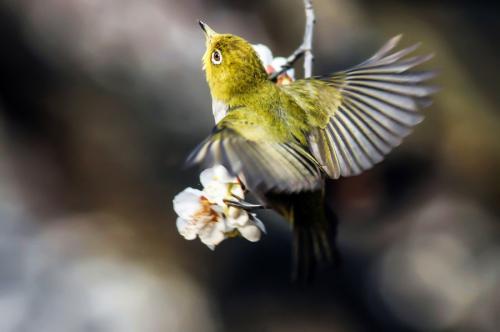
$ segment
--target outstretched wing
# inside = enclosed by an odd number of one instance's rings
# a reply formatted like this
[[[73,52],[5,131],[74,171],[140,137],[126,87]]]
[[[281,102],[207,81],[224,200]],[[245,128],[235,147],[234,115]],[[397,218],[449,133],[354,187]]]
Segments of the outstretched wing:
[[[238,176],[251,191],[256,193],[273,191],[290,193],[317,189],[320,185],[321,171],[316,161],[298,142],[280,142],[265,140],[252,140],[244,137],[235,130],[227,127],[224,119],[215,129],[213,133],[192,152],[187,160],[187,164],[201,164],[208,167],[218,164],[225,166],[232,174]]]
[[[330,177],[335,178],[360,174],[382,160],[392,149],[400,144],[403,138],[411,133],[413,127],[424,119],[419,110],[430,105],[430,95],[436,91],[435,87],[423,85],[425,81],[434,77],[435,73],[431,71],[411,71],[412,68],[429,60],[433,55],[404,58],[419,46],[418,44],[390,54],[402,36],[397,36],[384,45],[377,53],[364,62],[350,69],[326,76],[297,81],[284,88],[301,106],[310,112],[312,123],[316,122],[317,128],[310,133],[309,141],[310,149],[325,171]],[[301,102],[302,98],[295,97],[312,90],[317,99],[315,106],[320,105],[320,110],[315,110],[312,104]]]

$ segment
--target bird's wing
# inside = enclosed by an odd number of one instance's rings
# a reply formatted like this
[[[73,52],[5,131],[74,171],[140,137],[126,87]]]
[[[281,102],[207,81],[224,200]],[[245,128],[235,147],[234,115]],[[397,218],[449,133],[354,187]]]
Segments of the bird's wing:
[[[253,122],[235,120],[234,113],[231,113],[215,126],[213,133],[199,145],[190,155],[187,161],[188,165],[199,164],[209,167],[218,164],[225,166],[232,174],[238,176],[248,188],[255,192],[266,192],[270,191],[290,193],[317,189],[320,185],[321,171],[317,162],[300,143],[291,141],[278,140],[271,135],[263,135],[262,139],[257,139],[256,131],[265,131],[266,129],[257,123]],[[237,111],[244,112],[244,108]]]
[[[331,75],[296,81],[282,88],[310,115],[311,124],[317,128],[312,130],[309,137],[309,145],[312,153],[320,163],[327,174],[332,178],[357,175],[379,162],[411,132],[413,127],[424,119],[419,110],[430,104],[430,95],[436,91],[436,87],[426,86],[423,82],[434,77],[435,73],[431,71],[413,71],[412,68],[430,59],[432,55],[404,58],[417,48],[418,44],[396,52],[390,53],[400,40],[401,35],[391,39],[374,55],[363,63],[349,69]]]

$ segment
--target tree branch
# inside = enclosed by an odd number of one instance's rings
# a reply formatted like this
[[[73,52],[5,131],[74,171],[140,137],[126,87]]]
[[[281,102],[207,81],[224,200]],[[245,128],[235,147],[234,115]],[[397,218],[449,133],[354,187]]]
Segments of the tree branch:
[[[304,37],[303,45],[305,53],[304,62],[304,78],[308,78],[312,76],[312,70],[314,59],[312,51],[313,33],[315,21],[315,16],[313,6],[311,0],[304,0],[306,19],[306,23]]]
[[[312,51],[313,32],[314,28],[315,20],[314,8],[313,10],[312,0],[303,0],[305,9],[305,14],[306,18],[305,29],[304,35],[302,43],[287,59],[286,64],[282,66],[281,70],[273,73],[270,77],[271,80],[274,81],[282,74],[292,67],[298,59],[305,55],[304,60],[304,78],[308,78],[312,76],[312,70],[314,58]]]

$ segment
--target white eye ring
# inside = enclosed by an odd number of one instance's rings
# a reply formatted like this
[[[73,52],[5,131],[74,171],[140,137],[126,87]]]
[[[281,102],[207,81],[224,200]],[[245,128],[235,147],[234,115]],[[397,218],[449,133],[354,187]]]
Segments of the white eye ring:
[[[217,65],[221,63],[222,61],[222,55],[220,51],[221,50],[215,49],[217,50],[214,50],[211,56],[211,60],[213,64]]]

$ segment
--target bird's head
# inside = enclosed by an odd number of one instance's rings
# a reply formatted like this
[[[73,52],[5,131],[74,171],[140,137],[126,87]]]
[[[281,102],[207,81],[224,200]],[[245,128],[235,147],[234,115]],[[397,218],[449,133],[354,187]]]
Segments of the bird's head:
[[[230,100],[232,95],[249,92],[261,83],[267,80],[268,76],[261,61],[251,45],[251,44],[242,38],[231,34],[221,34],[217,33],[206,24],[200,21],[199,23],[206,36],[206,50],[202,59],[204,69],[206,73],[206,78],[210,88],[212,96],[217,100],[226,101]]]

